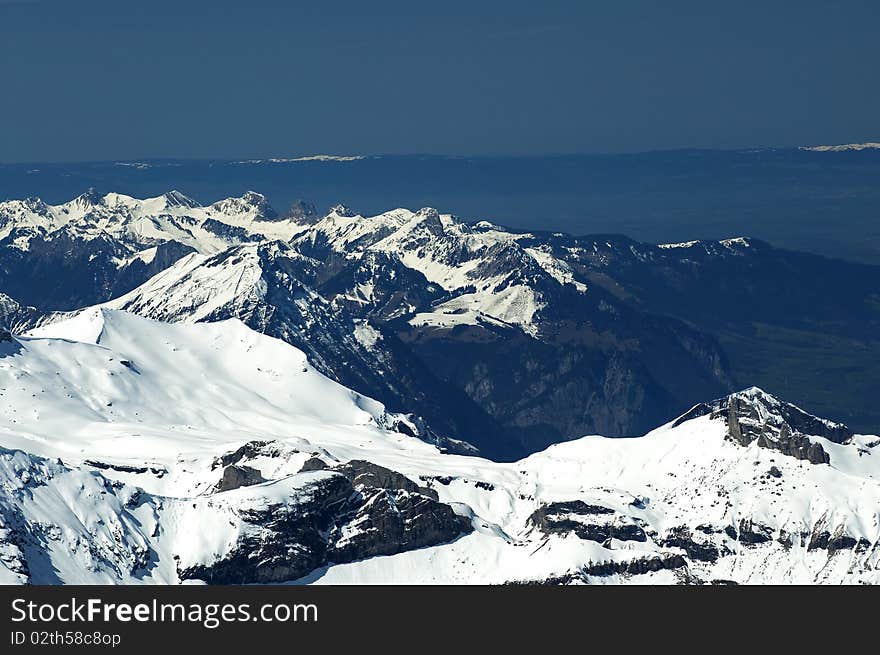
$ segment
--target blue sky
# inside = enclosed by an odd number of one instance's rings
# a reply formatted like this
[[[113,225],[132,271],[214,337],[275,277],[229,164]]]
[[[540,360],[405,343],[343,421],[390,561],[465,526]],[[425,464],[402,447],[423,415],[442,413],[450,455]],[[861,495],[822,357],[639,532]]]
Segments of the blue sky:
[[[2,81],[0,161],[51,161],[162,157],[230,158],[325,153],[531,154],[585,152],[618,152],[692,147],[721,148],[880,140],[878,2],[656,2],[625,0],[619,2],[419,1],[347,2],[188,1],[110,2],[103,0],[0,0],[0,77]]]

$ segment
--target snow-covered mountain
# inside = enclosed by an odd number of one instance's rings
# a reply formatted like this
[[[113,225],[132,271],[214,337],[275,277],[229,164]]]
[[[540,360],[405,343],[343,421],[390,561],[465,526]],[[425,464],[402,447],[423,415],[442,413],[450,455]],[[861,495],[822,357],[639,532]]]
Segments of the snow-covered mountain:
[[[718,396],[752,382],[757,369],[761,384],[802,384],[795,395],[871,428],[875,414],[861,391],[872,382],[858,377],[838,394],[810,393],[847,354],[863,346],[840,339],[870,339],[880,325],[876,301],[878,269],[790,253],[748,237],[650,246],[619,235],[574,236],[561,233],[518,232],[483,221],[472,224],[429,208],[413,211],[401,208],[367,217],[341,205],[322,216],[304,202],[280,216],[255,192],[203,206],[175,191],[145,201],[118,194],[88,194],[54,207],[37,200],[0,202],[0,290],[20,304],[44,313],[103,304],[166,321],[214,321],[234,318],[303,350],[323,374],[424,421],[421,432],[473,444],[487,457],[513,459],[587,432],[621,436],[643,433],[709,396]],[[809,350],[799,361],[789,351],[809,341],[841,344],[834,356]],[[780,370],[793,361],[828,362],[804,381],[803,371]],[[778,347],[763,352],[774,341],[760,337],[767,331],[785,331]],[[30,316],[30,324],[48,319]]]
[[[457,325],[479,325],[482,319],[513,325],[534,336],[541,328],[541,312],[552,305],[557,287],[571,286],[582,295],[588,289],[566,260],[566,254],[545,245],[546,237],[512,232],[483,221],[474,226],[430,208],[415,211],[397,209],[374,216],[362,216],[340,205],[321,218],[303,204],[284,217],[279,217],[263,195],[250,191],[238,198],[229,198],[204,207],[176,190],[144,201],[113,192],[100,197],[91,191],[63,204],[50,207],[38,199],[0,202],[0,243],[21,255],[35,249],[44,253],[54,241],[62,243],[65,257],[80,249],[89,249],[89,263],[104,257],[106,265],[92,264],[91,268],[126,269],[137,263],[149,265],[157,258],[157,248],[174,246],[173,253],[178,258],[190,250],[210,257],[230,247],[270,240],[289,242],[299,251],[322,262],[387,255],[449,295],[409,321],[446,327]],[[367,300],[372,288],[365,282],[336,296]],[[160,268],[148,269],[140,282],[173,262],[164,257]],[[104,292],[109,297],[120,294],[120,284]],[[721,243],[730,248],[733,241]],[[33,257],[22,257],[32,264]]]
[[[707,401],[640,438],[620,439],[591,436],[553,446],[511,464],[446,453],[408,433],[407,419],[321,375],[302,350],[251,329],[236,319],[197,324],[163,323],[118,310],[96,307],[21,334],[0,334],[0,578],[7,583],[351,582],[556,583],[877,583],[880,557],[880,437],[853,434],[846,426],[811,415],[755,388]]]
[[[113,192],[102,196],[90,191],[66,203],[50,206],[37,199],[0,203],[0,281],[5,292],[46,309],[74,309],[120,295],[137,286],[190,252],[214,254],[234,245],[260,241],[278,236],[288,239],[297,231],[291,220],[279,218],[262,195],[250,191],[239,197],[222,200],[206,207],[176,191],[142,200]]]
[[[210,254],[236,243],[261,237],[289,236],[295,231],[290,220],[280,219],[262,195],[251,191],[238,198],[228,198],[205,207],[177,191],[171,191],[161,196],[142,200],[116,193],[100,196],[91,190],[66,203],[50,206],[38,199],[16,200],[0,203],[0,239],[10,239],[18,248],[27,249],[29,237],[49,235],[62,229],[71,234],[87,240],[107,234],[134,250],[138,250],[167,241],[177,241],[200,252]]]
[[[413,429],[424,438],[453,450],[473,450],[474,446],[460,441],[471,438],[480,444],[489,446],[500,430],[466,396],[442,389],[443,384],[388,331],[327,300],[314,289],[320,263],[302,255],[283,242],[272,241],[233,247],[210,257],[194,253],[183,258],[133,291],[101,306],[129,311],[145,317],[167,322],[213,322],[235,318],[257,331],[280,339],[304,351],[315,368],[342,384],[369,393],[395,408],[405,408],[416,413],[411,417]]]

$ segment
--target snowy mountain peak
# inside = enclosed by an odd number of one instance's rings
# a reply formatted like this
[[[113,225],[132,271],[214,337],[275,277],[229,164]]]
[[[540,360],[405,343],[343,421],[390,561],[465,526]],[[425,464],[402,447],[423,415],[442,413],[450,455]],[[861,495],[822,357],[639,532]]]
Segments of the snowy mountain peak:
[[[228,198],[215,203],[210,207],[221,214],[234,215],[249,214],[254,218],[260,220],[272,220],[277,218],[277,214],[270,204],[266,197],[262,194],[250,190],[245,192],[242,196],[235,198]]]
[[[488,230],[492,230],[503,229],[493,223],[489,221],[484,220],[480,220],[473,224],[473,228],[483,231]]]
[[[237,198],[227,198],[214,203],[211,208],[222,214],[246,214],[251,213],[260,218],[266,219],[275,217],[275,212],[264,195],[255,191],[247,191]]]
[[[334,215],[345,218],[352,218],[358,215],[354,210],[347,206],[343,204],[337,204],[330,209],[330,215]]]
[[[236,246],[210,256],[194,254],[186,256],[133,291],[107,303],[108,307],[123,309],[156,319],[170,321],[197,321],[238,316],[257,307],[264,300],[268,287],[267,276],[272,276],[283,282],[292,294],[301,284],[299,276],[309,277],[314,263],[279,241]]]
[[[103,197],[98,193],[94,187],[90,187],[88,190],[71,201],[71,204],[78,207],[87,208],[94,206],[100,203]]]
[[[8,207],[12,207],[16,206],[20,207],[22,211],[27,211],[42,215],[47,215],[49,212],[49,206],[44,201],[39,198],[32,197],[17,201],[13,200],[5,203]]]
[[[248,189],[241,197],[242,201],[251,205],[259,207],[266,206],[268,203],[266,196],[260,193]]]
[[[172,207],[193,208],[200,207],[200,204],[195,200],[176,190],[172,190],[162,195],[166,202],[166,207]]]
[[[728,438],[745,447],[755,442],[759,447],[779,451],[783,454],[815,464],[828,464],[831,459],[827,448],[822,445],[827,442],[846,445],[852,441],[853,433],[846,425],[815,416],[790,403],[781,400],[757,387],[752,387],[706,403],[697,405],[672,424],[679,425],[694,418],[707,415],[726,424]]]

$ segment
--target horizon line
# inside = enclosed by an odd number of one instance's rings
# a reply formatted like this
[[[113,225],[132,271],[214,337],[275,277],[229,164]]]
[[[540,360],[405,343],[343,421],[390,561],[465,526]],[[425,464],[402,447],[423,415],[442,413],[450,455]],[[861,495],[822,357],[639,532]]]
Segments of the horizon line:
[[[797,151],[831,153],[880,150],[880,142],[866,141],[835,144],[821,144],[790,146],[761,146],[726,148],[699,147],[663,148],[614,152],[606,151],[584,152],[586,151],[533,153],[477,153],[449,154],[425,152],[348,154],[315,153],[245,157],[161,156],[78,160],[74,159],[10,161],[0,161],[0,166],[62,165],[69,164],[99,164],[132,165],[163,162],[221,163],[242,165],[308,163],[348,163],[372,159],[393,158],[470,159],[546,159],[576,157],[622,157],[670,153],[696,152],[715,153],[746,153],[784,151]]]

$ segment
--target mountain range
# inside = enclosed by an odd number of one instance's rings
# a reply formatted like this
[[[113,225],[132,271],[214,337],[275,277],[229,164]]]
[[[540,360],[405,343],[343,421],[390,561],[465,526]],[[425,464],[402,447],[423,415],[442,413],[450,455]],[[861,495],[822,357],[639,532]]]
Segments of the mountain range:
[[[746,234],[788,249],[880,265],[880,224],[876,220],[880,197],[880,150],[867,143],[794,148],[757,148],[734,150],[686,150],[615,154],[586,154],[523,156],[344,155],[292,156],[237,160],[158,159],[52,163],[0,163],[0,199],[39,196],[50,204],[63,203],[89,187],[139,197],[157,197],[170,188],[179,188],[203,204],[256,189],[270,197],[277,208],[288,207],[299,198],[307,198],[323,209],[342,202],[372,216],[393,207],[448,207],[469,221],[485,219],[514,228],[588,234],[622,233],[643,242],[662,243],[702,239],[711,240]]]
[[[418,416],[437,439],[465,441],[493,458],[515,458],[559,441],[589,433],[625,436],[641,433],[681,413],[697,401],[755,383],[793,401],[836,416],[864,431],[874,431],[880,416],[869,390],[879,385],[880,268],[777,249],[759,240],[744,237],[653,246],[618,235],[571,236],[563,233],[519,232],[485,222],[469,223],[431,209],[398,209],[367,217],[340,205],[323,216],[303,202],[284,215],[274,211],[265,197],[253,192],[204,206],[176,191],[143,201],[118,194],[86,194],[54,207],[35,199],[0,203],[0,290],[37,316],[104,303],[167,322],[236,319],[305,351],[325,375]]]
[[[31,199],[0,202],[0,447],[5,486],[0,499],[0,560],[12,582],[378,582],[382,581],[587,582],[873,582],[878,554],[876,435],[880,267],[785,250],[748,236],[652,245],[617,235],[575,236],[560,232],[522,231],[426,209],[398,209],[365,216],[340,204],[324,214],[302,201],[281,214],[255,191],[204,206],[176,190],[149,199],[91,192],[57,205]],[[847,422],[823,420],[780,398]]]

